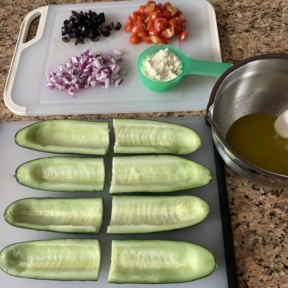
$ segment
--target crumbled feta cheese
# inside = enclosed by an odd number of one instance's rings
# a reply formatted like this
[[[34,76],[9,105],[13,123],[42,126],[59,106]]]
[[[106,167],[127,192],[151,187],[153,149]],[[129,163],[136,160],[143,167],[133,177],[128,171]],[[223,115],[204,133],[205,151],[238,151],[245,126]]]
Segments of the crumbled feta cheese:
[[[167,48],[158,51],[158,52],[152,55],[147,56],[143,61],[143,65],[142,70],[143,74],[149,79],[154,81],[158,81],[165,82],[174,79],[181,73],[183,68],[183,64],[181,60],[178,56],[171,52]]]

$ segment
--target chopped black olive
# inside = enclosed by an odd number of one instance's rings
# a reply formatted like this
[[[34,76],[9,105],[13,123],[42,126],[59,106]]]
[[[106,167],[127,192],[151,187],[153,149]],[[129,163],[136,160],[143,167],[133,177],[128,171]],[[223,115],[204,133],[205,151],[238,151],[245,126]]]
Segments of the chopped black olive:
[[[74,17],[78,15],[78,12],[76,11],[71,11],[72,17]]]
[[[75,38],[75,32],[71,32],[67,34],[69,36],[67,37],[74,38]]]
[[[61,32],[62,36],[65,36],[67,32],[67,30],[65,26],[63,26],[62,29],[62,34]]]
[[[67,28],[73,28],[74,24],[73,20],[69,20],[67,24]]]
[[[75,45],[82,44],[84,44],[84,40],[79,38],[77,38],[75,42]]]
[[[113,30],[114,26],[114,24],[112,21],[110,24],[105,26],[106,31],[110,31]]]
[[[70,15],[69,19],[64,20],[63,25],[61,29],[62,38],[64,42],[69,42],[71,38],[76,38],[75,45],[80,43],[84,43],[84,39],[87,38],[94,42],[99,40],[101,36],[106,37],[110,36],[112,30],[120,30],[121,24],[117,21],[116,27],[112,21],[109,25],[105,25],[105,16],[104,11],[98,14],[94,11],[89,10],[89,11],[84,13],[83,11],[78,12],[76,11],[71,11],[71,15]]]
[[[114,28],[114,30],[120,30],[122,26],[120,22],[117,22]]]
[[[64,42],[68,42],[72,39],[71,38],[67,36],[63,36],[65,37],[62,37],[62,39]]]
[[[109,37],[111,33],[110,31],[104,30],[102,32],[102,36],[107,37]]]
[[[100,37],[98,36],[91,38],[92,43],[93,42],[95,42],[99,41]]]

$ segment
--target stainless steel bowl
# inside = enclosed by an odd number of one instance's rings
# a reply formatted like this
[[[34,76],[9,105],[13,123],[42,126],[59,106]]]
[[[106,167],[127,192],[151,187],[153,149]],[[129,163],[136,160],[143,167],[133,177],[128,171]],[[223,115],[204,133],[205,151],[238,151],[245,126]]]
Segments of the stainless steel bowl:
[[[288,176],[276,174],[260,168],[247,161],[232,149],[225,140],[227,132],[232,123],[239,118],[247,114],[256,113],[266,113],[273,114],[277,116],[288,109],[288,54],[268,54],[250,58],[236,64],[227,70],[218,80],[212,90],[207,108],[207,116],[212,128],[212,134],[214,142],[219,153],[228,166],[238,174],[247,178],[255,183],[277,187],[288,187]]]

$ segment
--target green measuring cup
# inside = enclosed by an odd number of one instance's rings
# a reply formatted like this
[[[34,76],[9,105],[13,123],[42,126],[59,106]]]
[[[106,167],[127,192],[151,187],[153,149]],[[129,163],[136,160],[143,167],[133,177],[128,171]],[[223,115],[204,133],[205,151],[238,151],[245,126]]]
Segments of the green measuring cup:
[[[200,60],[196,60],[188,57],[179,49],[171,45],[162,44],[152,46],[142,52],[138,59],[138,70],[140,77],[142,81],[146,87],[153,91],[160,92],[166,92],[171,90],[177,87],[184,75],[191,74],[209,76],[214,76],[218,77],[222,75],[227,69],[233,65],[229,63],[216,62],[212,62]],[[144,75],[142,71],[143,67],[143,62],[147,56],[155,54],[160,50],[164,50],[164,49],[168,48],[169,52],[173,53],[180,58],[183,64],[183,69],[181,73],[175,78],[171,80],[167,81],[155,81],[148,78]]]

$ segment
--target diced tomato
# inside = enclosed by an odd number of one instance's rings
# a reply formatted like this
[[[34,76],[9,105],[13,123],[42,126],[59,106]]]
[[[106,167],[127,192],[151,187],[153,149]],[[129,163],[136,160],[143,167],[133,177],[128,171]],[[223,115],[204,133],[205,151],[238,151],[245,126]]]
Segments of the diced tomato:
[[[147,42],[145,43],[149,44],[151,43],[151,39],[148,31],[146,30],[140,30],[137,35],[142,39],[142,42]]]
[[[138,10],[142,15],[143,13],[143,12],[146,7],[145,5],[140,5],[140,8],[139,6]]]
[[[159,41],[160,43],[161,39],[161,38],[155,35],[154,35],[150,37],[152,43],[157,44],[158,44]]]
[[[161,31],[157,31],[154,27],[155,26],[151,27],[148,31],[149,35],[152,36],[159,36],[161,33]]]
[[[180,22],[184,24],[185,22],[186,24],[187,20],[183,14],[182,15],[176,16],[179,20]]]
[[[169,20],[168,22],[172,27],[173,25],[174,29],[177,29],[179,26],[180,22],[178,18],[173,18]]]
[[[180,22],[177,28],[175,28],[175,34],[179,35],[180,34],[184,31],[186,27],[184,26],[186,25]]]
[[[148,30],[148,31],[153,28],[154,30],[154,21],[150,20],[152,21],[149,21],[146,25],[146,30]]]
[[[140,44],[142,42],[142,38],[140,37],[136,34],[132,34],[132,36],[130,38],[130,43],[134,45]]]
[[[147,6],[151,4],[157,5],[155,1],[149,1],[146,3],[146,7]]]
[[[136,21],[137,21],[137,17],[142,15],[143,14],[139,11],[134,11],[132,15],[133,20]]]
[[[163,36],[167,39],[172,38],[175,33],[174,28],[175,27],[171,26],[170,27],[162,31]]]
[[[142,40],[143,41],[147,43],[147,44],[151,43],[151,38],[147,30],[143,30],[139,31],[138,35]]]
[[[135,24],[132,26],[131,32],[132,30],[132,34],[137,34],[141,31],[141,27],[139,25]]]
[[[129,15],[126,23],[124,27],[124,31],[126,32],[130,32],[132,29],[134,22],[133,18],[131,18],[133,17]]]
[[[168,5],[164,10],[162,14],[163,17],[170,19],[176,15],[178,11],[178,9],[176,7]]]
[[[148,14],[154,11],[156,6],[156,4],[155,3],[154,3],[147,4],[149,5],[146,4],[145,10],[144,8],[143,13]]]
[[[134,22],[133,17],[130,15],[129,14],[126,24],[133,24]]]
[[[130,32],[132,29],[133,25],[131,24],[126,24],[124,27],[124,31],[126,32]]]
[[[169,19],[171,19],[172,16],[170,11],[166,10],[165,9],[162,13],[162,17]]]
[[[188,33],[185,24],[187,21],[182,11],[173,5],[169,2],[155,4],[157,3],[154,1],[149,1],[144,5],[140,5],[138,10],[134,11],[131,16],[128,17],[127,22],[124,28],[125,32],[132,32],[132,35],[129,41],[133,44],[138,44],[142,42],[160,44],[169,42],[167,41],[175,35],[180,35],[178,40],[182,42]]]
[[[134,22],[137,22],[141,27],[144,23],[146,25],[145,21],[146,19],[147,18],[142,16],[144,15],[139,15],[141,16],[137,16],[136,21]]]
[[[137,17],[136,22],[140,24],[145,24],[146,22],[147,17],[143,16],[145,15],[140,15],[138,16]]]
[[[149,32],[146,30],[142,30],[138,32],[138,36],[142,38],[143,39],[147,37],[151,38],[149,36]]]
[[[156,10],[152,11],[149,15],[150,20],[154,21],[156,19],[160,17],[161,17],[161,11],[159,10]]]
[[[162,44],[168,44],[168,41],[167,40],[162,38],[160,41],[160,42],[157,43],[157,45]]]
[[[163,7],[162,3],[158,3],[156,7],[156,9],[158,9],[161,13],[163,11]]]
[[[182,43],[187,36],[188,34],[188,30],[187,32],[186,30],[182,32],[179,37],[179,42]]]
[[[158,36],[151,36],[150,39],[151,37],[151,42],[158,45],[159,44],[167,44],[168,42],[164,39]]]
[[[170,2],[166,2],[162,5],[165,10],[167,6],[171,6],[171,3]]]
[[[151,38],[152,37],[148,36],[141,39],[143,40],[143,41],[148,44],[152,43]]]
[[[156,20],[155,18],[154,25],[155,30],[160,32],[168,28],[169,27],[169,23],[168,23],[166,18],[157,18]]]

